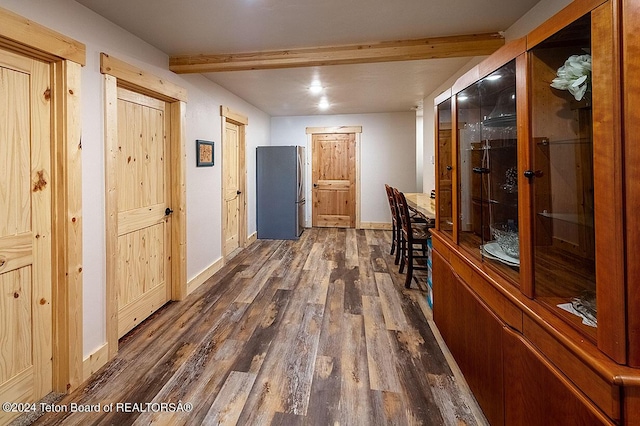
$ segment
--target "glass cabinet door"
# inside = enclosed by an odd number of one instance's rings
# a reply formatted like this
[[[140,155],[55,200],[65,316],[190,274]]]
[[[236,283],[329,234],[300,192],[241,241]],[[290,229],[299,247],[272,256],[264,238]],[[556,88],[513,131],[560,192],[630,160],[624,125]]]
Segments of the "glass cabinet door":
[[[452,184],[453,157],[452,156],[452,129],[451,100],[450,98],[437,105],[437,138],[438,160],[438,203],[437,207],[439,216],[439,229],[448,235],[452,238],[453,228]]]
[[[586,15],[544,41],[530,51],[532,160],[534,170],[527,171],[533,185],[534,296],[575,326],[595,339],[597,320],[595,273],[594,185],[593,168],[593,138],[591,96],[591,15]]]
[[[459,244],[466,247],[483,261],[492,265],[515,282],[519,281],[518,187],[516,105],[516,64],[514,60],[497,70],[456,95],[459,160],[458,174],[459,214],[458,218]]]

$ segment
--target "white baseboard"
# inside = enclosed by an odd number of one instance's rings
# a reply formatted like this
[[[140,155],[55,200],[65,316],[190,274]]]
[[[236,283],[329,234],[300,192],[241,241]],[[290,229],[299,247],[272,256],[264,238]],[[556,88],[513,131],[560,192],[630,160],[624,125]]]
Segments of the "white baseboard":
[[[87,380],[96,372],[109,361],[108,348],[108,343],[104,343],[104,344],[91,354],[83,360],[83,381]]]
[[[224,266],[224,258],[220,258],[208,267],[202,271],[196,276],[190,280],[187,284],[187,295],[190,294],[206,281]]]

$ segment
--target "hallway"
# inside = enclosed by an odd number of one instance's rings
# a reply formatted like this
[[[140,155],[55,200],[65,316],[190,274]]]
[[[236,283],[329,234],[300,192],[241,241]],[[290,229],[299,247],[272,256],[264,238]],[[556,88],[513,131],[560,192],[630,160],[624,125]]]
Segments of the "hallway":
[[[121,340],[119,354],[80,389],[51,406],[69,412],[72,402],[81,407],[93,406],[98,413],[47,413],[34,423],[44,425],[133,424],[328,425],[422,424],[426,425],[485,424],[475,402],[453,374],[424,315],[430,316],[423,291],[402,289],[403,279],[389,254],[391,232],[374,230],[307,229],[299,241],[257,240],[181,303],[168,304]]]

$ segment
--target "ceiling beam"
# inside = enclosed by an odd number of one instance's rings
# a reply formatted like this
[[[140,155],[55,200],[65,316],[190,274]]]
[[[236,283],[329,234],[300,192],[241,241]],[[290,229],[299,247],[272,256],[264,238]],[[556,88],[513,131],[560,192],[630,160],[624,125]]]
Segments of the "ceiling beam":
[[[504,36],[499,33],[478,34],[430,38],[355,45],[350,45],[245,53],[186,55],[169,57],[169,69],[178,74],[286,68],[399,61],[488,55],[504,45]]]

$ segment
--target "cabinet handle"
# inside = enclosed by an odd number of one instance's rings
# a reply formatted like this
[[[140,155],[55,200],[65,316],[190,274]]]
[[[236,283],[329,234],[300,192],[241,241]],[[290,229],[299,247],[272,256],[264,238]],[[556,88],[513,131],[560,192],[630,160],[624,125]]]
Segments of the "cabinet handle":
[[[491,171],[487,168],[479,167],[475,167],[471,170],[475,173],[478,174],[487,174]]]
[[[446,170],[450,171],[454,168],[450,165],[447,165],[446,168]]]
[[[542,172],[540,171],[539,171],[528,170],[524,171],[524,176],[529,179],[531,179],[535,177],[540,177],[542,176]]]

